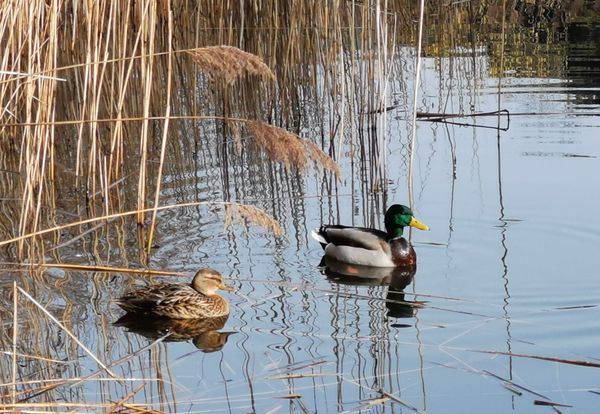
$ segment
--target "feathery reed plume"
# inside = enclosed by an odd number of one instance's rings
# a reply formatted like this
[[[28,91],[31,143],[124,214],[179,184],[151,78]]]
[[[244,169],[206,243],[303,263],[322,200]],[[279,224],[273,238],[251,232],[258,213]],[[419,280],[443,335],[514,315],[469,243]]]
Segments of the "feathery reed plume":
[[[293,165],[300,169],[304,168],[307,161],[307,157],[302,140],[296,135],[284,129],[272,126],[263,122],[257,121],[248,121],[246,125],[250,133],[255,137],[254,141],[258,147],[265,151],[271,160],[276,160],[280,161],[289,169]]]
[[[315,164],[319,165],[335,174],[338,179],[341,178],[341,171],[339,165],[329,156],[324,152],[314,143],[309,141],[305,141],[305,144],[309,150],[311,159],[315,162]]]
[[[283,230],[280,225],[279,222],[259,208],[254,206],[234,203],[225,204],[225,219],[224,223],[226,227],[231,225],[234,219],[234,218],[246,227],[248,222],[272,231],[276,236],[280,236],[283,234]]]
[[[194,61],[204,73],[208,75],[211,80],[224,79],[227,84],[231,84],[233,81],[244,73],[249,73],[273,80],[275,80],[275,75],[267,65],[257,56],[234,47],[230,46],[212,46],[197,49],[188,52]]]
[[[235,148],[238,154],[240,154],[242,150],[242,138],[240,130],[238,127],[236,122],[231,120],[225,117],[224,121],[225,125],[234,139],[235,143]]]
[[[338,177],[340,177],[340,169],[336,162],[319,148],[316,144],[304,140],[297,135],[283,129],[258,121],[249,121],[245,123],[249,131],[255,138],[256,145],[267,153],[270,159],[281,161],[288,169],[294,166],[300,169],[305,169],[309,157],[317,164],[331,171]]]

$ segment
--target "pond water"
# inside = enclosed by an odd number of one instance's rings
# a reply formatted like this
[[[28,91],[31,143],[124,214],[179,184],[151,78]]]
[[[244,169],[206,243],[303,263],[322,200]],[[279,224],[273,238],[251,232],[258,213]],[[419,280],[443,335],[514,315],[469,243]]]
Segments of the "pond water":
[[[247,183],[235,199],[257,202],[283,224],[285,236],[278,238],[260,229],[223,228],[222,213],[203,206],[160,212],[156,246],[148,265],[153,268],[193,272],[205,264],[222,272],[239,291],[226,294],[232,313],[216,335],[190,333],[162,341],[111,368],[127,382],[93,380],[56,389],[57,401],[116,402],[135,392],[129,403],[141,403],[163,412],[420,412],[439,413],[462,412],[553,412],[552,402],[560,412],[589,413],[600,407],[600,369],[569,362],[600,362],[600,285],[598,281],[600,234],[600,160],[599,109],[600,54],[581,43],[571,43],[569,52],[560,67],[546,66],[542,75],[520,73],[518,65],[505,72],[498,89],[498,78],[490,73],[496,64],[484,49],[477,52],[474,77],[459,74],[472,63],[472,56],[462,57],[460,53],[424,58],[419,103],[419,111],[457,113],[508,110],[511,115],[452,119],[472,126],[417,121],[414,173],[414,213],[431,231],[411,231],[419,268],[380,279],[343,278],[320,266],[322,249],[309,233],[323,222],[381,227],[385,208],[394,203],[408,203],[407,181],[409,118],[402,104],[380,117],[386,119],[387,193],[373,187],[368,174],[348,157],[341,158],[342,178],[337,184],[319,171],[267,184],[253,181],[253,171],[230,168],[231,180]],[[56,292],[43,294],[30,285],[32,296],[52,298],[45,303],[51,311],[72,309],[70,329],[107,363],[127,356],[158,338],[166,327],[113,325],[123,313],[109,301],[142,282],[136,276],[51,270],[44,276],[55,282]],[[223,198],[220,185],[223,173],[212,157],[188,160],[193,168],[182,173],[166,168],[161,205]],[[54,377],[86,376],[99,366],[49,322],[49,349],[80,360],[55,369]],[[63,261],[83,262],[92,253],[63,252]],[[398,53],[411,70],[413,49],[403,48]],[[308,117],[305,133],[313,128]]]

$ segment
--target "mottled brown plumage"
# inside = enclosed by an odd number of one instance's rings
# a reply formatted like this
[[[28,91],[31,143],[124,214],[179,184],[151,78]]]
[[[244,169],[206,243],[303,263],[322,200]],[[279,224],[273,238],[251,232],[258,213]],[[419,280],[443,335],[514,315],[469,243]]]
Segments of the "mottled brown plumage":
[[[194,277],[191,284],[160,283],[128,293],[116,301],[119,306],[128,312],[141,313],[176,319],[184,319],[221,317],[229,314],[229,306],[227,301],[216,293],[217,289],[233,290],[224,284],[221,274],[213,269],[205,268],[198,271]]]

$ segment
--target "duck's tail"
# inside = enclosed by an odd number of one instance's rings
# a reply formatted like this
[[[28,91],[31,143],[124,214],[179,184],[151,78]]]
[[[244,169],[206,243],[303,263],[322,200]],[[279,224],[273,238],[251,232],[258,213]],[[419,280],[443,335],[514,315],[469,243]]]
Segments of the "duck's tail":
[[[328,244],[328,242],[324,236],[324,235],[321,230],[322,230],[322,226],[321,228],[316,228],[311,231],[311,236],[320,243],[323,248]]]

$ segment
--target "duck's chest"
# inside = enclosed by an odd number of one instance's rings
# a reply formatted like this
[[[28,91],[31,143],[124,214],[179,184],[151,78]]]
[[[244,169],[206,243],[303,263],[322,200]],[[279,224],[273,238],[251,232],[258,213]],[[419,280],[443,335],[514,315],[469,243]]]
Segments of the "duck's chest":
[[[396,266],[416,265],[416,253],[409,241],[402,237],[399,238],[392,239],[389,244],[390,245],[391,257],[392,260]]]

